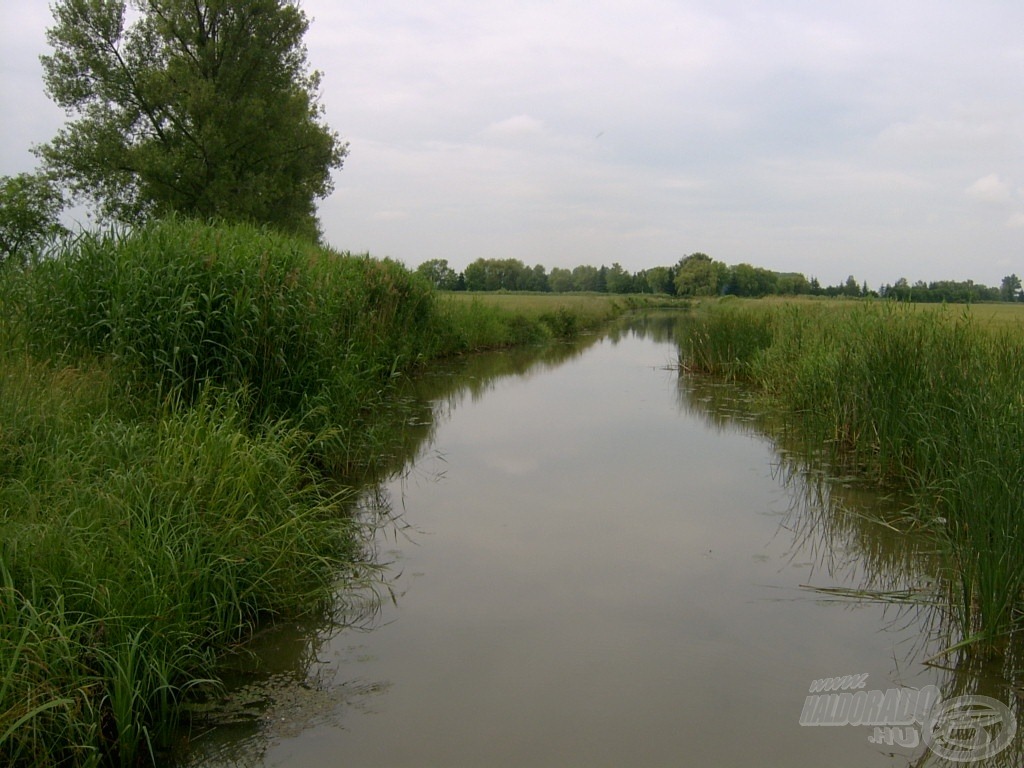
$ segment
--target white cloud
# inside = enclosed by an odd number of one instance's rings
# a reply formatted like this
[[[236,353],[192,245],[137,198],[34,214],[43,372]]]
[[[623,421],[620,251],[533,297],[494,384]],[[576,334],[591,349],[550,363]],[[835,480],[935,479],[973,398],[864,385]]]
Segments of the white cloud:
[[[542,121],[525,114],[521,114],[491,124],[483,131],[487,135],[501,137],[517,137],[533,135],[539,135],[544,133],[544,125]]]
[[[550,267],[618,261],[630,270],[671,263],[697,249],[723,260],[807,272],[834,284],[852,273],[873,286],[896,279],[968,279],[997,284],[1018,250],[1024,195],[1010,184],[1024,178],[1020,139],[1024,131],[1024,75],[1019,30],[1024,28],[1024,4],[989,2],[945,5],[939,14],[927,0],[834,4],[787,0],[760,4],[739,0],[527,0],[513,4],[497,0],[349,3],[302,0],[312,23],[307,40],[311,65],[324,72],[323,103],[330,126],[351,141],[351,154],[336,179],[337,191],[319,206],[327,239],[337,247],[394,256],[412,264],[437,256],[460,268],[479,256],[513,256]],[[39,63],[50,18],[43,4],[0,4],[0,94],[12,108],[0,123],[0,175],[35,164],[26,147],[52,138],[62,115],[43,95]]]
[[[1012,187],[1009,183],[1001,179],[998,175],[993,173],[978,179],[965,190],[968,195],[974,199],[986,203],[1004,204],[1010,202],[1013,196]]]

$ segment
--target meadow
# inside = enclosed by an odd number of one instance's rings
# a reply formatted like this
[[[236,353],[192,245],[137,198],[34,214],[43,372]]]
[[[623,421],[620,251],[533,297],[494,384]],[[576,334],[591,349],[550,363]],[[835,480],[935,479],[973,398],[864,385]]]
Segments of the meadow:
[[[1024,511],[1021,498],[1024,473],[1024,307],[1010,304],[937,307],[871,302],[764,301],[707,301],[696,313],[681,351],[680,366],[749,383],[784,413],[785,427],[819,453],[823,447],[834,472],[855,473],[881,487],[909,491],[914,501],[910,514],[915,527],[938,542],[946,564],[943,582],[949,619],[959,638],[955,646],[980,659],[1001,654],[1020,623],[1024,602]]]
[[[159,762],[189,700],[216,689],[218,663],[264,626],[299,617],[331,615],[355,587],[373,578],[374,564],[366,559],[365,524],[351,514],[356,485],[397,440],[392,399],[399,381],[433,359],[483,349],[570,337],[622,311],[619,304],[502,307],[489,298],[443,297],[398,263],[330,251],[262,229],[169,220],[129,233],[86,234],[30,264],[0,273],[0,724],[0,761],[7,765],[133,765]]]

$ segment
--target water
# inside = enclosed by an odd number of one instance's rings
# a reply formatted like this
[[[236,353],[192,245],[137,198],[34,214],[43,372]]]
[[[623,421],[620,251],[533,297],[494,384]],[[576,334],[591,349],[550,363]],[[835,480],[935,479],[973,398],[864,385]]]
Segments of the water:
[[[415,455],[375,495],[395,521],[379,529],[377,545],[393,595],[362,627],[332,632],[310,626],[269,633],[244,713],[193,745],[191,764],[291,766],[895,766],[937,764],[926,748],[871,743],[871,727],[802,727],[799,720],[812,680],[865,673],[867,690],[939,685],[947,696],[969,690],[1007,697],[1005,689],[921,661],[943,647],[937,616],[919,601],[933,590],[935,564],[914,542],[864,518],[898,511],[898,503],[806,469],[802,455],[765,437],[765,420],[738,391],[710,382],[683,378],[673,369],[672,320],[648,320],[578,347],[549,351],[545,361],[523,351],[474,358],[426,376],[418,386],[432,406],[410,421],[408,447]],[[875,590],[873,600],[850,590]]]

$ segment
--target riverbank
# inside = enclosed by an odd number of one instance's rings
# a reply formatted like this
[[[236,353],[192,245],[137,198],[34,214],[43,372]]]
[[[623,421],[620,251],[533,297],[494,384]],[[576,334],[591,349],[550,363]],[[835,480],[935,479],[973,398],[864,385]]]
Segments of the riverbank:
[[[724,375],[753,385],[784,413],[785,424],[809,444],[824,450],[834,467],[865,477],[880,486],[909,491],[913,496],[912,523],[934,538],[945,554],[947,566],[941,589],[961,648],[980,658],[1000,654],[1019,625],[1024,595],[1024,525],[1019,491],[1024,480],[1024,459],[1018,449],[1024,440],[1024,346],[1020,332],[1024,314],[1012,305],[936,308],[873,302],[783,302],[729,301],[702,304],[681,352],[681,365],[692,370]]]
[[[0,557],[0,757],[9,765],[129,765],[157,761],[191,693],[214,679],[218,659],[270,623],[332,610],[335,596],[372,576],[345,479],[365,474],[393,437],[389,401],[397,380],[431,360],[481,349],[570,337],[620,314],[629,302],[610,300],[581,309],[564,303],[517,311],[484,298],[440,296],[396,262],[336,253],[258,229],[169,221],[126,235],[85,236],[34,266],[0,275],[0,507],[3,511]]]

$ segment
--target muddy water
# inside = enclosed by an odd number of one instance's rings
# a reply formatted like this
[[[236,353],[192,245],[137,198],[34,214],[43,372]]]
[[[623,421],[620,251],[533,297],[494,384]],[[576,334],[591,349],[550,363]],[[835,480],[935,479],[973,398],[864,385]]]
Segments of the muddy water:
[[[409,422],[408,460],[367,502],[367,515],[390,516],[375,540],[390,596],[356,628],[293,627],[265,636],[258,666],[217,729],[195,740],[185,762],[194,765],[337,766],[868,766],[942,765],[926,747],[880,743],[872,726],[808,727],[799,723],[813,680],[863,674],[865,691],[937,685],[946,697],[973,691],[1008,699],[1007,691],[981,677],[921,662],[942,647],[941,610],[927,608],[937,572],[932,555],[867,517],[896,514],[899,505],[824,473],[797,450],[766,437],[767,417],[734,389],[678,375],[671,319],[649,319],[540,359],[521,352],[476,358],[426,376],[419,384],[425,404]],[[906,729],[897,736],[910,745],[920,729]]]

